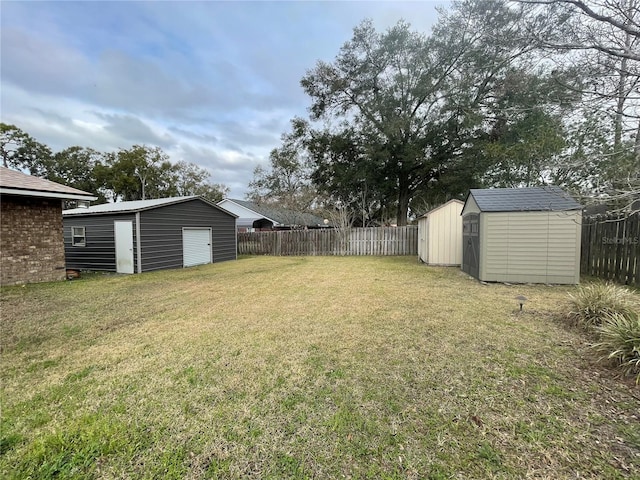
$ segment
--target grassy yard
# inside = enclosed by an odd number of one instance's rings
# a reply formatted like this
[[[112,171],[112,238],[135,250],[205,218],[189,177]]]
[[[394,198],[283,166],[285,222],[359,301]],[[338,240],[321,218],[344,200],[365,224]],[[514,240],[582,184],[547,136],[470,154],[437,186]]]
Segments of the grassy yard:
[[[327,257],[293,258],[256,257],[215,265],[131,276],[97,275],[70,282],[5,288],[1,294],[2,384],[1,478],[432,478],[640,478],[640,387],[612,378],[612,371],[588,362],[583,338],[552,318],[572,287],[482,285],[454,269],[425,267],[414,258]],[[523,314],[517,314],[516,294],[528,297]]]

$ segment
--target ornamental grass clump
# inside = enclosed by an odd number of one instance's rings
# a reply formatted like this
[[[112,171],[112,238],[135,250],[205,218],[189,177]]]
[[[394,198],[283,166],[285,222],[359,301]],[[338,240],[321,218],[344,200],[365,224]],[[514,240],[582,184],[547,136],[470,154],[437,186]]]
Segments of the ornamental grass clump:
[[[636,383],[640,383],[640,315],[636,312],[628,315],[623,315],[619,313],[607,315],[602,322],[602,324],[595,328],[599,341],[592,347],[605,358],[615,361],[625,375],[636,375]]]
[[[583,286],[579,286],[576,293],[569,295],[569,303],[567,317],[571,323],[586,329],[591,330],[602,325],[605,318],[609,316],[618,315],[625,317],[632,315],[637,307],[634,294],[626,288],[609,283],[592,283]]]

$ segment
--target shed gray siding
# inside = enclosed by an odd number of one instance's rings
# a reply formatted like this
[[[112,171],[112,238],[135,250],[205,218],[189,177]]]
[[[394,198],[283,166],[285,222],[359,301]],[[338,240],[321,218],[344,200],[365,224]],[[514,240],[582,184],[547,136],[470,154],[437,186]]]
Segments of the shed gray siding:
[[[170,268],[181,268],[183,264],[183,245],[182,234],[183,228],[196,227],[208,227],[212,229],[212,254],[214,263],[236,259],[236,241],[235,218],[208,204],[198,199],[194,199],[189,201],[165,206],[140,212],[140,225],[142,268],[142,272]]]
[[[220,211],[216,211],[216,228],[215,226],[212,233],[213,239],[213,261],[217,262],[237,259],[237,244],[236,219]]]
[[[66,268],[82,270],[116,271],[114,220],[133,221],[134,245],[136,241],[135,213],[115,215],[100,215],[82,216],[78,215],[64,218],[63,223]],[[72,227],[85,227],[85,246],[72,246],[71,237]],[[134,247],[134,265],[137,265],[137,253]]]

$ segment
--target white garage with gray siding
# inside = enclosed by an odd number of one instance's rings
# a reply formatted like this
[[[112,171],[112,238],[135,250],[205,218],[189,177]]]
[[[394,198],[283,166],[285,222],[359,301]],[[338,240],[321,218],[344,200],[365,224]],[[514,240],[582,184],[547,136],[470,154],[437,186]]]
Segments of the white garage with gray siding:
[[[464,202],[453,199],[431,210],[418,219],[418,252],[420,260],[428,265],[459,266],[462,262],[462,221],[461,214]]]
[[[137,273],[170,268],[178,268],[237,259],[236,215],[198,196],[188,196],[105,204],[63,211],[63,219],[66,265],[66,269],[105,271],[112,271],[120,273]]]
[[[582,207],[570,196],[558,187],[532,187],[509,189],[471,189],[462,211],[463,229],[463,249],[462,270],[479,280],[491,282],[579,284]]]

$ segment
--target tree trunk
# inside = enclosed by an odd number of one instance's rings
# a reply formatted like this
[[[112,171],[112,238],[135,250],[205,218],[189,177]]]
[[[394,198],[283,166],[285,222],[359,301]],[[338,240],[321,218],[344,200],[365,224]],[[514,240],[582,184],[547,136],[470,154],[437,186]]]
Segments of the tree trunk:
[[[406,226],[407,222],[409,203],[409,192],[408,179],[403,177],[399,178],[398,201],[396,218],[397,226]]]
[[[640,165],[640,118],[638,121],[638,125],[636,133],[634,148],[634,154],[636,162]]]
[[[622,145],[622,133],[623,129],[624,107],[627,99],[626,84],[628,75],[627,70],[627,58],[621,59],[620,74],[618,81],[617,96],[617,100],[614,123],[614,152],[620,152]],[[627,42],[629,39],[629,35],[627,35]]]
[[[640,119],[639,117],[637,129],[635,135],[635,139],[633,149],[633,159],[632,161],[635,166],[631,172],[632,177],[629,181],[635,186],[631,188],[636,190],[635,191],[636,194],[640,193]],[[633,173],[635,170],[635,175]]]
[[[615,115],[614,134],[614,152],[619,152],[622,147],[622,138],[624,114],[624,108],[629,93],[626,90],[629,73],[628,66],[628,57],[623,57],[620,62],[620,72],[618,81],[617,96],[617,102]],[[627,32],[625,35],[625,52],[631,52],[632,40],[631,34]],[[628,12],[629,18],[634,18],[633,11],[634,5],[630,2],[625,5],[620,5]],[[626,27],[630,21],[627,18],[624,23]]]

